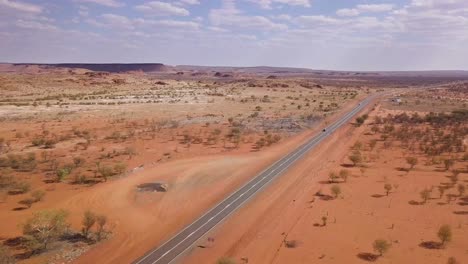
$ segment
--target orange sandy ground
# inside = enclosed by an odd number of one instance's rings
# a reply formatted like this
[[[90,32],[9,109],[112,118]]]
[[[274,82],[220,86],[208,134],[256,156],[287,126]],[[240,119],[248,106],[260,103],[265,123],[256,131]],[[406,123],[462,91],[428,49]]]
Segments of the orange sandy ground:
[[[90,263],[97,260],[101,263],[123,263],[130,262],[170,237],[216,203],[281,156],[293,149],[307,138],[321,130],[318,128],[313,131],[307,131],[287,140],[278,145],[257,153],[247,153],[236,155],[221,155],[189,159],[171,162],[133,176],[123,180],[114,182],[93,193],[87,193],[82,196],[78,196],[64,203],[67,208],[75,206],[86,209],[86,203],[94,207],[99,206],[109,214],[109,218],[118,220],[114,237],[110,240],[92,249],[77,260],[76,263]],[[135,193],[134,186],[139,183],[154,180],[162,180],[168,182],[171,187],[170,191],[164,194],[159,193],[142,195]],[[355,104],[350,104],[342,109],[347,110]],[[328,122],[333,119],[329,117]]]
[[[11,209],[20,197],[14,197],[1,205],[0,211],[1,233],[4,238],[11,238],[21,234],[20,224],[35,211],[43,209],[63,208],[69,211],[72,228],[79,231],[83,212],[89,209],[106,215],[111,223],[112,237],[106,241],[99,243],[75,261],[75,263],[129,263],[171,236],[179,230],[274,161],[296,147],[302,142],[322,129],[318,127],[316,130],[306,131],[294,137],[284,140],[279,144],[258,152],[250,152],[250,145],[245,145],[234,154],[220,154],[206,155],[201,151],[186,152],[182,159],[146,167],[142,171],[134,173],[126,177],[90,187],[78,187],[68,184],[53,184],[53,192],[48,192],[45,200],[34,205],[32,209],[13,212],[16,216],[11,218]],[[168,193],[139,193],[134,189],[138,184],[155,181],[167,182],[170,186]],[[51,256],[46,255],[38,258],[26,259],[24,263],[41,263]],[[143,157],[136,157],[128,167],[136,166]],[[44,185],[38,177],[36,185]],[[355,104],[351,103],[342,110],[348,109]],[[336,116],[327,118],[329,123]]]
[[[451,172],[438,172],[436,166],[425,166],[421,160],[414,171],[407,173],[395,169],[407,165],[399,149],[383,150],[381,144],[376,147],[377,158],[368,164],[363,176],[358,168],[351,168],[352,174],[347,183],[340,183],[343,198],[325,201],[313,195],[320,190],[326,194],[330,194],[330,186],[327,182],[330,170],[338,171],[343,163],[349,163],[346,156],[351,145],[357,140],[365,142],[368,136],[364,135],[370,129],[365,126],[356,129],[348,126],[337,133],[293,167],[289,171],[220,225],[207,235],[215,239],[215,243],[209,243],[203,238],[197,243],[207,248],[194,247],[178,260],[183,263],[215,263],[218,258],[225,256],[233,259],[238,263],[265,263],[367,263],[357,256],[361,253],[373,253],[372,243],[376,239],[385,239],[391,242],[392,246],[387,254],[377,260],[378,263],[447,263],[448,257],[454,257],[461,263],[468,263],[468,222],[466,205],[459,200],[447,205],[444,199],[438,200],[437,187],[426,205],[409,205],[410,200],[420,201],[419,193],[423,188],[449,181],[446,177]],[[418,245],[425,241],[438,241],[437,234],[438,228],[444,224],[452,225],[453,241],[447,245],[446,249],[427,249]],[[399,185],[388,197],[373,198],[385,195],[383,186],[385,182]],[[295,240],[299,243],[296,248],[286,248],[283,244],[284,239]],[[328,225],[324,227],[313,225],[322,223],[321,217],[328,214]],[[468,183],[468,174],[460,174],[461,182]],[[387,115],[383,110],[378,110],[373,113]],[[456,190],[451,189],[449,193],[455,194]]]

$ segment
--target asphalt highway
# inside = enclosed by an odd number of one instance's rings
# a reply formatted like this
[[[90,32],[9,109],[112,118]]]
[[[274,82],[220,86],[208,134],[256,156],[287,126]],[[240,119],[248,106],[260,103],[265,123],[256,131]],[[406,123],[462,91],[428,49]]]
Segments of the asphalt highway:
[[[181,254],[193,246],[197,240],[218,224],[260,191],[277,177],[281,175],[292,165],[336,130],[345,124],[366,106],[376,96],[371,96],[362,101],[351,110],[331,125],[299,147],[274,163],[252,179],[243,186],[223,200],[196,220],[187,226],[178,233],[163,244],[148,252],[143,256],[134,262],[134,264],[167,264],[172,262]]]

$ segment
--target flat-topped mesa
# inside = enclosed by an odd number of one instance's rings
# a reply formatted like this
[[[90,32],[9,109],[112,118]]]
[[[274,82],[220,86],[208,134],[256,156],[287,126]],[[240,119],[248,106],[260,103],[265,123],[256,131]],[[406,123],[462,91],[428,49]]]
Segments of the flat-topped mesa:
[[[168,70],[167,66],[161,63],[94,63],[62,63],[58,64],[26,64],[29,65],[35,65],[52,67],[61,68],[84,69],[93,71],[114,72],[112,73],[121,72],[139,71],[146,72],[159,72]],[[14,64],[17,65],[26,65],[24,64]]]

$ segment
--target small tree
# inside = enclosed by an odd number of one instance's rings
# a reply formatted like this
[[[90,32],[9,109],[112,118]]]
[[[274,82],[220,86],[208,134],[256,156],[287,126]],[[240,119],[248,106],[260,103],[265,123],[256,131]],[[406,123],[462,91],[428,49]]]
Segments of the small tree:
[[[337,198],[341,193],[341,188],[337,185],[333,185],[331,188],[331,192],[332,192],[335,198]]]
[[[41,248],[46,250],[48,245],[62,236],[65,232],[68,229],[69,225],[66,221],[68,214],[65,210],[46,210],[37,212],[23,224],[23,232],[28,242],[29,247],[34,251]]]
[[[46,191],[40,190],[36,190],[31,193],[31,196],[34,201],[34,202],[38,202],[42,200],[44,197],[46,193],[44,192]]]
[[[35,203],[34,199],[30,198],[27,198],[21,201],[19,202],[24,205],[28,208],[31,208],[34,203]]]
[[[105,238],[106,232],[105,227],[107,223],[107,217],[103,215],[98,215],[97,217],[96,215],[97,228],[96,232],[97,240],[99,241]]]
[[[448,171],[452,166],[453,168],[454,163],[455,163],[453,159],[449,158],[448,159],[444,159],[444,163],[445,169]]]
[[[327,224],[328,217],[326,216],[324,216],[321,218],[322,222],[322,226],[326,226]]]
[[[418,160],[416,157],[408,157],[407,156],[406,161],[410,166],[409,170],[412,170],[413,169],[416,164],[417,166]]]
[[[330,172],[329,175],[329,181],[330,183],[334,183],[339,177],[335,172]]]
[[[350,161],[352,162],[354,166],[356,166],[361,163],[363,159],[362,156],[361,152],[359,151],[354,151],[349,157]]]
[[[454,257],[450,257],[447,262],[447,264],[460,264]]]
[[[65,179],[67,178],[70,173],[71,172],[69,168],[63,168],[56,171],[56,178],[57,182],[61,182]]]
[[[339,174],[340,178],[342,178],[344,182],[347,182],[347,180],[350,174],[350,171],[346,169],[341,169],[343,170],[340,170]]]
[[[99,168],[99,172],[104,180],[106,182],[108,178],[114,175],[114,171],[111,167],[107,166],[100,166]]]
[[[460,183],[457,187],[458,193],[459,191],[459,195],[461,198],[464,194],[466,190],[466,189],[465,185],[461,184]]]
[[[387,183],[384,185],[384,188],[386,192],[386,196],[388,196],[393,187],[392,186],[391,184]]]
[[[443,186],[438,186],[439,196],[439,198],[440,200],[443,196],[446,190],[447,189]]]
[[[378,252],[380,256],[381,256],[388,251],[391,246],[391,244],[387,241],[382,239],[378,239],[374,241],[373,246],[374,251]]]
[[[89,210],[85,211],[85,212],[83,216],[82,223],[82,233],[84,237],[88,239],[90,231],[96,222],[98,216]]]
[[[426,188],[427,189],[422,190],[420,193],[421,198],[423,199],[423,203],[425,204],[430,197],[431,192],[430,191],[430,190]]]
[[[77,168],[81,166],[85,163],[85,160],[83,158],[79,157],[74,157],[73,160],[73,162],[75,166],[75,168]]]
[[[448,241],[449,243],[452,239],[452,234],[451,227],[448,225],[444,225],[440,227],[437,234],[441,241],[443,247]]]
[[[126,171],[127,165],[124,163],[121,162],[119,163],[114,166],[114,170],[116,174],[122,174]]]

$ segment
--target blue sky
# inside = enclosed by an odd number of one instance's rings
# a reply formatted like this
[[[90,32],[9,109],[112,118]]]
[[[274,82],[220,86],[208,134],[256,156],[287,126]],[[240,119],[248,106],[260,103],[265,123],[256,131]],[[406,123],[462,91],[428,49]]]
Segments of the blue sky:
[[[468,0],[237,0],[176,0],[172,1],[112,0],[0,0],[0,61],[9,62],[160,62],[172,65],[188,64],[197,65],[248,66],[268,65],[340,70],[442,70],[455,69],[468,70]]]

